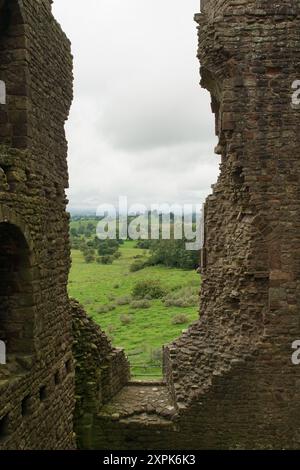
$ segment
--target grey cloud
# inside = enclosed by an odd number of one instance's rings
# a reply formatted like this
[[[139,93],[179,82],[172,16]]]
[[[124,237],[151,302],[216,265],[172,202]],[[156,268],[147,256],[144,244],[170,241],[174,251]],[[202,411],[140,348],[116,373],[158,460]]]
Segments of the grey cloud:
[[[69,148],[70,189],[68,193],[71,207],[96,208],[97,204],[115,202],[120,194],[127,195],[134,202],[198,202],[204,198],[217,178],[219,160],[212,154],[216,139],[214,135],[214,123],[210,108],[210,99],[208,93],[199,87],[199,65],[195,56],[197,48],[196,25],[193,21],[193,14],[199,10],[198,0],[127,0],[87,0],[83,9],[81,0],[72,0],[72,9],[69,0],[55,0],[53,10],[72,42],[75,65],[75,97],[70,119],[66,126]]]
[[[99,124],[99,130],[105,134],[112,145],[118,148],[136,151],[143,149],[154,148],[182,143],[208,141],[213,138],[213,121],[208,114],[209,109],[204,100],[197,100],[198,108],[194,102],[192,106],[186,107],[187,96],[180,89],[165,97],[159,89],[151,96],[141,93],[137,95],[135,90],[131,90],[118,98],[114,97]],[[201,109],[208,115],[201,119]]]

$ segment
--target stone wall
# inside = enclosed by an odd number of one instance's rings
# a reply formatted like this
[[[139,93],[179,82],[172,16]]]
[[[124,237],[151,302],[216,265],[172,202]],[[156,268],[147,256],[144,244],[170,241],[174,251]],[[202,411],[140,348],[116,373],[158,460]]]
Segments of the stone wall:
[[[69,42],[52,16],[50,0],[0,0],[0,79],[6,83],[6,103],[0,105],[0,255],[0,339],[7,342],[7,366],[0,366],[0,449],[66,449],[74,447],[73,424],[72,419],[74,404],[74,371],[72,355],[72,334],[71,313],[67,293],[67,281],[70,262],[65,190],[68,183],[66,156],[67,150],[64,128],[72,98],[72,61]]]
[[[288,1],[277,4],[267,1],[205,1],[203,14],[195,16],[199,26],[199,57],[201,61],[202,85],[211,92],[219,139],[217,153],[221,155],[221,172],[213,193],[206,202],[203,280],[201,292],[201,318],[198,324],[167,350],[168,378],[174,398],[184,405],[190,425],[197,428],[198,416],[203,424],[203,430],[209,431],[208,445],[218,447],[257,447],[294,448],[299,446],[297,390],[300,370],[291,363],[291,343],[299,337],[299,290],[300,244],[299,226],[300,208],[299,190],[300,170],[298,159],[300,114],[291,105],[291,86],[300,71],[295,62],[300,38],[299,31],[300,11],[298,2]],[[200,446],[207,444],[200,433],[197,439]]]
[[[74,344],[73,349],[75,362],[76,382],[76,403],[74,419],[74,426],[77,438],[77,443],[79,448],[90,448],[93,442],[94,424],[95,418],[102,406],[108,402],[128,383],[130,376],[129,364],[122,349],[113,348],[107,337],[101,330],[86,314],[80,305],[76,302],[72,301],[73,330]]]

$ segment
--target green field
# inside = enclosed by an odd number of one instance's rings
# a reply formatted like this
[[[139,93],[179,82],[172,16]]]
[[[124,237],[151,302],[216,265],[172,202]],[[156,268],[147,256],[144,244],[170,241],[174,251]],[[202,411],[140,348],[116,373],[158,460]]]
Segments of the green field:
[[[199,284],[199,275],[194,271],[188,271],[160,266],[152,266],[131,274],[129,267],[138,255],[146,256],[146,252],[135,247],[135,242],[127,241],[120,247],[121,257],[111,265],[104,265],[94,262],[89,264],[85,262],[82,253],[76,250],[72,250],[72,267],[69,280],[69,294],[83,305],[88,313],[110,337],[114,346],[123,347],[130,360],[133,376],[144,380],[161,377],[161,351],[162,345],[166,344],[179,336],[184,329],[198,317],[198,309],[196,304],[192,307],[165,307],[163,299],[151,300],[151,308],[140,308],[134,309],[131,304],[123,305],[117,305],[130,296],[133,288],[139,280],[158,279],[167,292],[173,293],[183,288],[193,288],[197,292]],[[179,314],[185,314],[187,322],[181,324],[174,325],[172,319]],[[99,314],[105,304],[114,310]]]

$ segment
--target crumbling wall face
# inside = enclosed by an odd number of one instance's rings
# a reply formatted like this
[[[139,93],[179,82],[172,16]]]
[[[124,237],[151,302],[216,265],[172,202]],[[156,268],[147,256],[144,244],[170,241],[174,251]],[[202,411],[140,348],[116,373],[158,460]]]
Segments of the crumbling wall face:
[[[69,181],[66,164],[67,146],[64,131],[64,123],[67,118],[72,98],[72,61],[69,42],[52,16],[50,0],[0,0],[0,80],[5,81],[7,90],[6,103],[0,104],[0,214],[1,256],[7,260],[5,234],[1,229],[1,224],[8,224],[26,247],[28,265],[26,282],[10,283],[7,291],[13,313],[14,325],[9,329],[10,316],[2,302],[2,312],[5,316],[5,333],[10,339],[14,334],[19,345],[31,338],[31,344],[8,355],[7,366],[0,365],[0,449],[66,449],[74,447],[73,423],[74,395],[74,371],[72,355],[72,333],[71,314],[67,291],[67,281],[70,262],[65,190]],[[7,21],[3,22],[3,12],[8,7]],[[5,287],[6,278],[2,278],[1,287]],[[13,297],[14,290],[19,293]]]
[[[292,105],[292,83],[300,74],[297,60],[300,40],[300,16],[299,3],[295,1],[272,2],[262,1],[205,1],[202,14],[195,17],[199,25],[199,57],[201,61],[202,85],[210,91],[216,118],[216,127],[220,142],[215,151],[221,155],[220,177],[206,203],[204,259],[199,322],[165,350],[165,370],[172,395],[179,405],[183,435],[184,429],[199,429],[192,441],[200,446],[295,448],[299,445],[297,388],[300,376],[300,369],[291,363],[292,343],[299,337],[300,209],[300,166],[298,157],[300,114]]]
[[[94,437],[94,425],[96,416],[103,405],[108,402],[128,383],[130,376],[129,364],[123,350],[119,349],[113,348],[107,337],[95,323],[86,314],[80,305],[76,301],[71,301],[72,311],[74,344],[73,349],[75,362],[76,382],[76,405],[74,419],[74,428],[76,433],[78,448],[91,448]]]

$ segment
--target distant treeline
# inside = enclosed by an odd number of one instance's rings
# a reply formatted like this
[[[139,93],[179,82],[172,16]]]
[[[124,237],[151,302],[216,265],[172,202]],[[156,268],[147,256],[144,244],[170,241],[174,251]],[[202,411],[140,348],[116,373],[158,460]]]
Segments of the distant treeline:
[[[184,238],[179,240],[174,239],[174,227],[171,221],[170,239],[166,240],[161,237],[157,240],[140,239],[136,241],[136,248],[144,250],[143,255],[137,255],[135,260],[131,267],[131,271],[138,271],[148,266],[161,265],[178,268],[187,269],[197,269],[199,262],[199,252],[186,249],[186,241]],[[71,219],[70,235],[72,248],[81,250],[87,263],[96,262],[104,264],[110,264],[121,256],[119,248],[125,241],[120,239],[117,232],[117,240],[106,239],[108,240],[99,240],[96,234],[96,229],[99,219],[84,218]],[[152,229],[150,225],[149,231]]]

